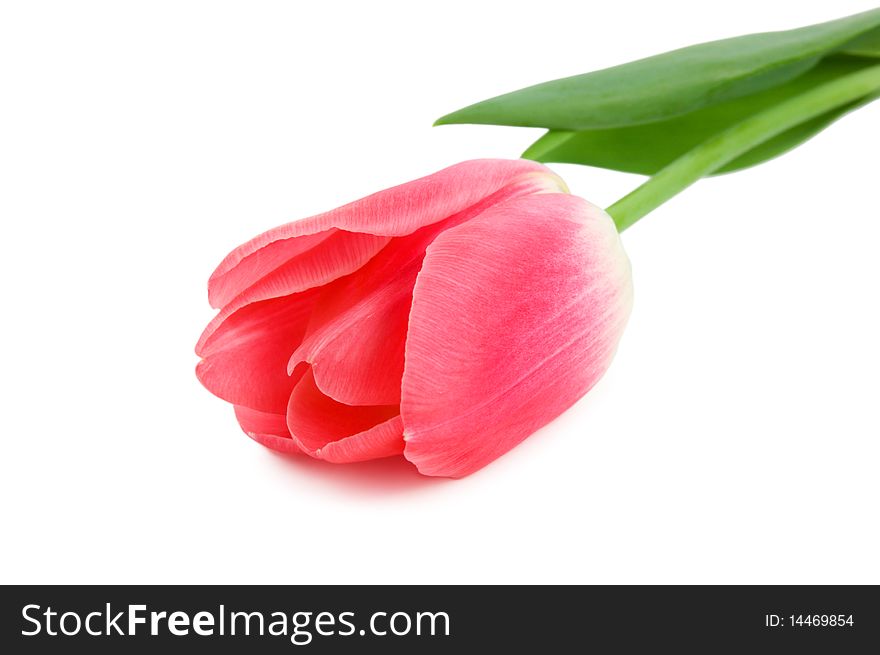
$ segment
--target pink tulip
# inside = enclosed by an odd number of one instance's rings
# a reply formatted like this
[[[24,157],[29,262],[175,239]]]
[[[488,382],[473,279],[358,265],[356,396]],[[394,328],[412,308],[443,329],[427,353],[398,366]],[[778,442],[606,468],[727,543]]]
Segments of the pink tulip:
[[[342,463],[402,454],[425,475],[461,477],[482,468],[567,409],[591,388],[608,367],[629,314],[632,300],[630,266],[611,218],[600,209],[568,193],[563,181],[542,165],[529,161],[479,160],[458,164],[432,175],[375,194],[332,211],[272,229],[237,248],[225,258],[209,280],[209,299],[220,311],[199,339],[197,377],[211,392],[235,405],[237,419],[248,436],[271,449]]]

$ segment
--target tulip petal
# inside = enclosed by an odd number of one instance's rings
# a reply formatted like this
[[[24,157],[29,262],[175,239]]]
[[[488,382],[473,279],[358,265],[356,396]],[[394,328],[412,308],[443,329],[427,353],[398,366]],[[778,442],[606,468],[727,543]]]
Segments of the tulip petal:
[[[542,165],[526,160],[476,160],[458,164],[431,175],[382,191],[328,212],[294,222],[269,230],[232,251],[220,264],[209,281],[209,301],[218,309],[248,291],[247,300],[238,300],[238,306],[257,300],[299,291],[357,270],[356,261],[382,248],[388,237],[406,235],[458,212],[509,185],[520,183],[535,185],[554,191],[565,187],[562,181]],[[326,260],[346,250],[349,256],[333,261]]]
[[[206,334],[240,309],[252,303],[302,292],[320,287],[338,278],[358,270],[389,242],[391,238],[364,234],[353,234],[336,229],[329,237],[265,275],[225,304],[206,330]]]
[[[309,357],[317,386],[326,394],[336,400],[351,405],[399,405],[402,374],[404,367],[404,352],[415,273],[363,300],[333,323],[335,329],[322,331],[325,340],[309,343],[314,353]]]
[[[244,406],[236,405],[234,409],[236,417],[243,431],[247,434],[258,433],[290,438],[290,434],[286,422],[286,414],[280,414],[261,412]]]
[[[423,474],[460,477],[480,469],[565,410],[591,388],[609,365],[633,301],[629,264],[610,216],[579,198],[561,193],[515,198],[490,209],[470,221],[441,234],[429,247],[415,286],[403,374],[401,412],[405,428],[405,455]]]
[[[294,440],[303,451],[317,458],[335,462],[358,461],[402,453],[404,444],[398,406],[351,406],[340,403],[322,393],[315,383],[311,368],[307,368],[291,395],[287,413],[287,426]]]
[[[281,437],[273,434],[257,433],[248,433],[248,436],[261,445],[277,452],[288,454],[303,454],[302,450],[292,438],[288,437]]]
[[[330,238],[338,236],[338,230],[332,229],[317,234],[304,236],[294,239],[283,239],[273,242],[249,255],[247,264],[242,263],[224,271],[219,267],[212,275],[209,282],[209,302],[212,307],[219,308],[225,305],[243,291],[273,271],[294,258],[299,258],[302,262],[303,255],[319,248]]]
[[[412,236],[397,239],[360,271],[323,288],[314,309],[309,329],[300,347],[292,355],[287,369],[291,371],[302,361],[311,364],[317,387],[325,394],[346,405],[399,405],[405,343],[413,288],[424,254],[426,241],[414,242]]]
[[[282,414],[273,414],[261,412],[242,406],[235,406],[235,415],[243,431],[254,440],[262,445],[278,452],[302,454],[302,451],[291,437],[286,422],[286,416]]]
[[[274,299],[251,304],[232,314],[214,328],[209,327],[210,333],[200,341],[197,353],[203,358],[196,367],[197,377],[209,391],[229,402],[263,412],[285,414],[291,392],[298,378],[287,375],[287,360],[302,341],[317,294],[315,289],[299,296]]]
[[[320,449],[318,455],[321,459],[334,463],[349,463],[393,456],[402,454],[404,449],[403,432],[403,424],[401,416],[397,415],[361,433],[332,442]]]

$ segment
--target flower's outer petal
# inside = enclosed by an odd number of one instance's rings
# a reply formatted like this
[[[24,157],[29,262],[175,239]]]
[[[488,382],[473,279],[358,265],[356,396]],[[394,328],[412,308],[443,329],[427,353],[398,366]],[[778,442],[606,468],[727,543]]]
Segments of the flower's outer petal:
[[[318,455],[321,459],[335,463],[350,463],[393,456],[402,454],[404,449],[403,432],[403,424],[401,416],[397,415],[363,432],[329,443],[320,450]]]
[[[318,288],[334,280],[358,270],[387,245],[391,238],[366,234],[356,234],[337,230],[316,246],[289,260],[264,276],[223,305],[221,310],[211,322],[204,333],[208,334],[231,315],[251,303],[291,295]]]
[[[303,454],[303,452],[294,440],[289,437],[281,437],[273,434],[257,433],[248,433],[248,436],[261,445],[275,451],[287,454]]]
[[[327,246],[328,239],[331,245],[338,236],[338,230],[333,229],[293,239],[284,239],[272,242],[251,254],[246,264],[235,266],[224,272],[215,271],[209,282],[209,301],[212,307],[219,308],[231,301],[235,296],[287,262],[296,258],[301,263],[304,255]]]
[[[209,299],[213,307],[223,307],[242,295],[236,305],[304,290],[356,270],[358,262],[378,251],[390,237],[409,234],[424,226],[440,221],[509,185],[525,182],[543,185],[547,190],[556,191],[564,188],[562,181],[542,165],[526,160],[475,160],[458,164],[428,176],[382,191],[328,212],[281,226],[268,231],[235,249],[221,263],[209,280]]]
[[[307,368],[291,394],[287,412],[287,425],[293,439],[303,451],[314,457],[336,462],[350,462],[378,458],[402,453],[404,442],[398,406],[351,406],[340,403],[322,393],[315,383],[311,368]]]
[[[291,437],[286,422],[286,415],[265,413],[242,406],[235,406],[235,415],[243,431],[250,437],[262,445],[279,452],[302,454],[302,451]]]
[[[247,305],[230,316],[201,341],[197,352],[202,358],[196,368],[197,377],[209,391],[229,402],[267,413],[285,414],[291,392],[298,378],[287,375],[287,360],[302,341],[317,294],[317,289],[295,296],[273,299]]]
[[[591,388],[608,367],[631,309],[632,295],[630,266],[611,218],[600,209],[579,198],[561,193],[514,198],[439,236],[428,249],[414,292],[403,377],[401,411],[405,429],[405,456],[424,474],[459,478],[480,469],[564,411]]]
[[[234,409],[236,417],[243,431],[247,434],[251,434],[255,433],[277,435],[275,436],[290,438],[290,434],[286,422],[286,414],[281,414],[261,412],[247,407],[237,405]]]
[[[323,285],[357,270],[385,246],[390,241],[390,237],[353,233],[341,230],[334,230],[315,245],[282,262],[278,266],[259,276],[249,285],[241,288],[228,283],[222,288],[232,290],[220,295],[221,303],[216,296],[211,305],[225,308],[231,305],[236,308],[251,302],[287,295]],[[237,271],[239,280],[252,271]],[[265,249],[253,254],[254,259],[259,259]],[[222,278],[228,282],[233,279],[231,272]],[[273,251],[282,249],[271,244]],[[291,239],[293,246],[299,239]],[[234,290],[239,292],[227,298]]]

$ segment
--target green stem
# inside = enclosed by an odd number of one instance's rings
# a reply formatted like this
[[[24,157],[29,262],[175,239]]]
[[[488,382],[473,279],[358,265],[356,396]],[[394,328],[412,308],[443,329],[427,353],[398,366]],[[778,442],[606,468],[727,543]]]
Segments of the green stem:
[[[829,82],[750,117],[703,142],[665,167],[643,184],[607,209],[621,232],[695,182],[765,141],[799,124],[832,110],[880,91],[880,64]]]

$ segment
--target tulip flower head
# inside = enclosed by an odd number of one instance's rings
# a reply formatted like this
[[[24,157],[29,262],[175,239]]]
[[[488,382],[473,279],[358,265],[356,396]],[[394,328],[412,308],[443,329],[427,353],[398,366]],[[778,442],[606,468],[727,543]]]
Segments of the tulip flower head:
[[[471,160],[322,214],[268,231],[229,253],[209,280],[209,301],[220,310],[199,339],[197,376],[209,390],[233,404],[243,431],[267,447],[340,463],[402,455],[426,475],[461,477],[485,466],[571,406],[595,384],[609,366],[632,307],[631,271],[618,234],[703,177],[760,164],[802,143],[842,115],[880,97],[880,8],[818,25],[700,44],[594,72],[544,83],[478,102],[440,118],[437,123],[495,124],[548,129],[522,156],[547,162],[570,162],[652,176],[605,211],[571,194],[557,176],[535,160]]]
[[[272,449],[342,463],[402,455],[426,475],[460,477],[484,467],[571,406],[593,386],[609,366],[632,306],[631,270],[613,222],[603,210],[569,193],[561,179],[543,165],[523,160],[478,160],[465,162],[330,211],[268,231],[230,252],[209,280],[209,301],[220,310],[198,341],[198,378],[211,392],[233,404],[241,428],[256,441]]]

